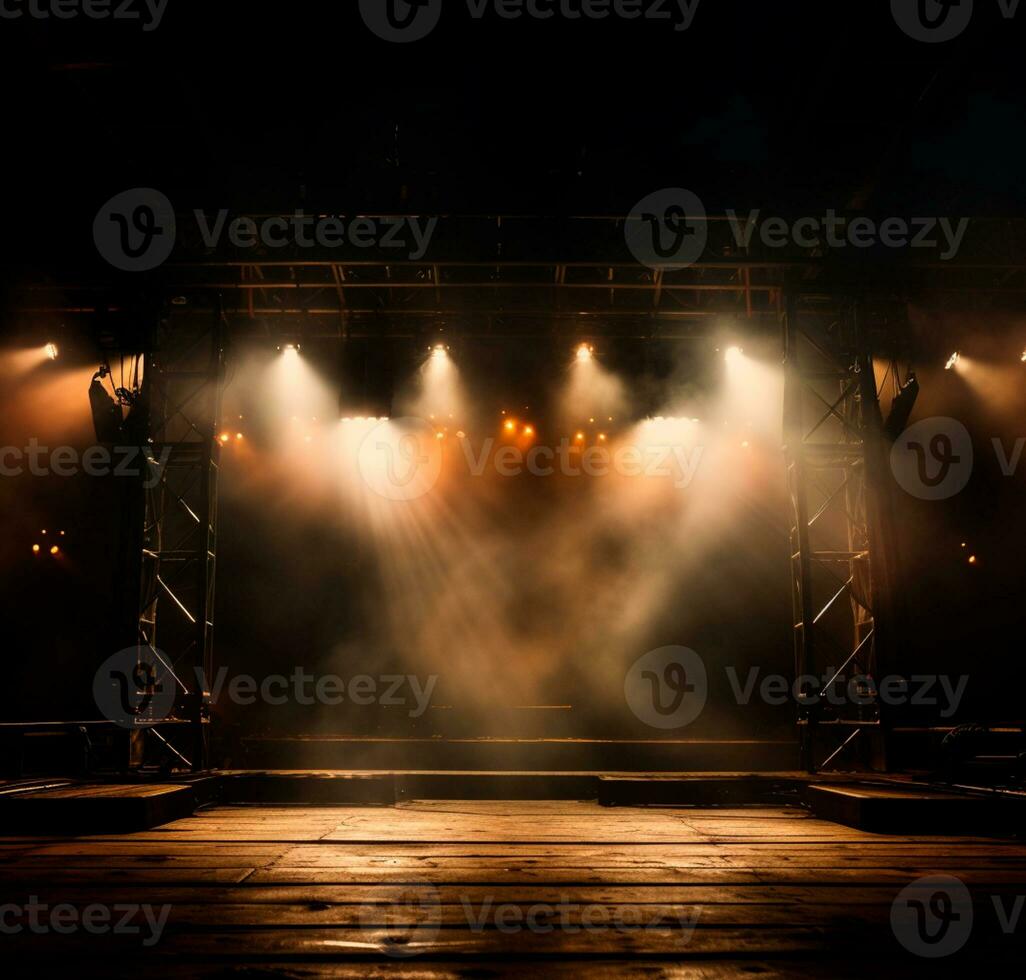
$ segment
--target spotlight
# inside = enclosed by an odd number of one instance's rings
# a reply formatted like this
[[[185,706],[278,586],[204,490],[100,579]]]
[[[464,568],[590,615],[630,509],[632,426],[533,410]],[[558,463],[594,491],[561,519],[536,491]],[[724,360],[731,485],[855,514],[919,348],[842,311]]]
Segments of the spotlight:
[[[50,549],[50,554],[56,556],[59,552],[60,548],[56,545],[53,545]]]
[[[601,442],[605,442],[607,439],[607,435],[604,433],[599,433],[597,438]]]
[[[38,554],[41,550],[40,545],[37,543],[32,545],[32,551],[34,554]]]
[[[57,345],[52,342],[48,342],[44,347],[44,351],[47,357],[51,360],[56,360],[59,353]]]
[[[431,357],[436,358],[445,358],[448,354],[448,348],[446,344],[438,343],[429,348]]]
[[[505,431],[510,432],[515,431],[516,425],[515,421],[511,419],[507,419],[504,423],[503,427]]]
[[[960,362],[960,352],[957,350],[951,354],[945,365],[945,370],[951,370]]]
[[[976,555],[970,555],[968,559],[968,563],[971,564],[975,564],[977,563],[977,559]]]
[[[585,439],[585,434],[582,432],[577,432],[574,439],[578,442],[583,442]]]
[[[591,359],[595,350],[590,344],[582,343],[576,349],[576,357],[578,361],[586,361]]]
[[[735,345],[727,348],[724,355],[725,359],[728,363],[735,361],[743,355],[743,348]]]
[[[219,437],[218,436],[219,441],[223,444],[228,444],[230,437],[228,433],[221,433]]]
[[[277,346],[277,350],[280,352],[295,351],[297,352],[301,350],[301,345],[297,342],[288,342]]]
[[[523,430],[523,434],[526,436],[534,436],[534,428],[530,425],[526,425]]]
[[[237,432],[235,436],[236,440],[241,440],[243,439],[243,435],[241,432]]]
[[[1020,361],[1024,363],[1026,363],[1026,350],[1025,348],[1020,357]]]

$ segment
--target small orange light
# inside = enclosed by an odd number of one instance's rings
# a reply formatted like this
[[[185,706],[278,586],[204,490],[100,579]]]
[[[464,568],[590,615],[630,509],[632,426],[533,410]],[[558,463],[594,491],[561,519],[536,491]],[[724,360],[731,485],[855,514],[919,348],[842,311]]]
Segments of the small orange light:
[[[582,432],[577,432],[575,436],[576,441],[581,442],[585,440],[585,434]]]
[[[598,438],[598,440],[603,442],[606,441],[607,437],[605,433],[599,433]]]
[[[222,444],[226,444],[229,440],[230,437],[228,433],[223,433],[219,436],[219,440]]]
[[[236,440],[241,440],[243,439],[243,435],[241,432],[237,432],[235,436]]]
[[[57,555],[59,552],[59,547],[55,545],[50,548],[50,554],[53,555]]]
[[[41,532],[42,535],[46,535],[47,534],[47,530],[46,529],[42,529]]]
[[[40,546],[38,543],[32,545],[32,551],[37,554],[41,551]]]
[[[969,564],[974,564],[978,561],[975,555],[971,555],[968,560]]]
[[[444,439],[444,432],[440,431],[439,431],[435,433],[436,440],[440,440]]]
[[[523,434],[526,436],[534,436],[534,428],[530,425],[526,425],[523,430]]]
[[[511,419],[504,422],[504,429],[509,432],[515,431],[515,422]]]

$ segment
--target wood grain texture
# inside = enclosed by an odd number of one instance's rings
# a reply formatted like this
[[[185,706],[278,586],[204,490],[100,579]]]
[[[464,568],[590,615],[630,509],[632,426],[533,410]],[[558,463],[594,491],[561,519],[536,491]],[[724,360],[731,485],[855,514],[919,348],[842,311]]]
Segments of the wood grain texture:
[[[971,890],[975,923],[964,953],[975,963],[1020,959],[1026,925],[1007,935],[994,912],[995,896],[1008,911],[1026,890],[1026,843],[998,838],[882,836],[815,819],[800,809],[759,807],[709,810],[674,807],[607,808],[569,801],[429,801],[385,807],[221,806],[143,832],[58,838],[0,837],[0,903],[87,906],[140,905],[168,909],[157,941],[144,948],[141,934],[40,934],[25,928],[3,936],[8,962],[67,964],[79,976],[390,976],[420,978],[522,975],[525,970],[551,975],[678,977],[937,976],[937,966],[908,954],[889,925],[893,900],[913,879],[934,874],[954,875]]]

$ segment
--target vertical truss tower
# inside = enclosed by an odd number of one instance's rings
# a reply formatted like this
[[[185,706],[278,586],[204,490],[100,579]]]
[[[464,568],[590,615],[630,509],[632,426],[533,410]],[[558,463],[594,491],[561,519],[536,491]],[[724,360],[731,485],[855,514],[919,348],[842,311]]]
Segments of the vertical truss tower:
[[[892,571],[886,545],[887,504],[886,453],[870,340],[860,302],[851,299],[821,307],[793,293],[785,304],[782,327],[785,358],[784,430],[788,487],[792,506],[791,555],[794,642],[802,765],[811,772],[842,764],[849,768],[886,769],[888,719],[876,688],[890,644]]]
[[[162,683],[171,683],[177,691],[173,709],[166,719],[141,731],[143,740],[153,739],[157,745],[136,746],[136,760],[152,748],[175,766],[199,771],[208,767],[209,681],[211,675],[214,631],[214,593],[217,547],[217,494],[220,444],[218,438],[224,377],[225,321],[218,310],[212,323],[196,318],[169,318],[160,322],[147,364],[144,385],[149,411],[149,438],[153,459],[167,461],[154,468],[160,477],[146,493],[137,640],[163,667]]]

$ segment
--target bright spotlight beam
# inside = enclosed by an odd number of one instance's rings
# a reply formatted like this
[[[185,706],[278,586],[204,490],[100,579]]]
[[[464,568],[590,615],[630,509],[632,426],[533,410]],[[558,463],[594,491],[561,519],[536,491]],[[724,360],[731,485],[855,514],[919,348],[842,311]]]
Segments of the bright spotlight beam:
[[[951,354],[945,365],[945,370],[951,370],[957,366],[961,358],[960,352],[957,350]]]
[[[57,345],[52,342],[48,342],[44,347],[44,351],[47,358],[51,360],[56,360],[58,356],[59,352]]]

